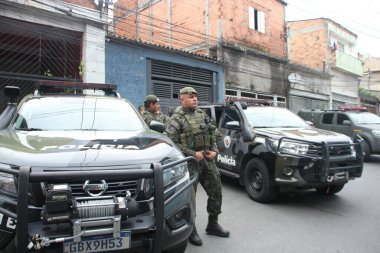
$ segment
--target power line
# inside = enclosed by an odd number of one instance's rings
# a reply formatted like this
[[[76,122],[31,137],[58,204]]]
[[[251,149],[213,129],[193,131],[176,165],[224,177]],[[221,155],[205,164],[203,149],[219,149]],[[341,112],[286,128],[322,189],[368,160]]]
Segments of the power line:
[[[262,76],[261,72],[269,70],[269,68],[262,66],[250,66],[248,67],[253,67],[258,71],[253,71],[249,69],[242,69],[244,70],[240,73],[248,73],[254,75],[263,77]],[[230,66],[236,70],[236,66],[226,65],[229,66]],[[185,40],[183,41],[181,42],[189,42]],[[149,29],[145,27],[144,30]],[[241,57],[246,57],[243,55],[241,55]],[[145,25],[149,25],[146,23],[145,21]],[[97,35],[92,35],[95,36]]]

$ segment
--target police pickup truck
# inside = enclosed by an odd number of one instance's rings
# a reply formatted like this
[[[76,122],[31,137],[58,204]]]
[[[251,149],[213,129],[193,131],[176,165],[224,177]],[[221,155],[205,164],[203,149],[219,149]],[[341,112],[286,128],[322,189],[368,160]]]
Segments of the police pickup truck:
[[[329,131],[312,128],[304,121],[296,115],[284,108],[265,106],[265,101],[251,99],[247,101],[251,106],[244,102],[239,101],[202,106],[201,107],[210,117],[217,128],[216,138],[219,151],[216,162],[220,172],[225,175],[239,179],[240,184],[244,185],[249,197],[258,202],[272,202],[280,190],[307,189],[314,188],[319,192],[325,194],[333,194],[339,192],[349,180],[361,177],[363,166],[363,156],[361,139],[352,140],[345,135]]]
[[[186,163],[196,161],[185,157],[169,138],[157,132],[164,130],[164,125],[153,121],[150,127],[157,131],[150,130],[134,107],[126,100],[119,98],[114,85],[66,83],[55,82],[41,84],[35,94],[26,96],[17,106],[18,87],[6,87],[5,92],[10,98],[9,105],[0,117],[0,252],[54,252],[67,253],[102,252],[169,252],[173,253],[184,252],[187,246],[187,240],[193,228],[195,209],[193,184],[197,179],[197,175],[190,175]]]
[[[366,107],[358,106],[343,106],[336,110],[313,110],[315,109],[307,110],[299,110],[298,115],[305,120],[313,122],[314,127],[328,130],[341,133],[353,138],[358,135],[363,138],[364,160],[369,162],[371,154],[380,154],[380,116],[367,111]]]

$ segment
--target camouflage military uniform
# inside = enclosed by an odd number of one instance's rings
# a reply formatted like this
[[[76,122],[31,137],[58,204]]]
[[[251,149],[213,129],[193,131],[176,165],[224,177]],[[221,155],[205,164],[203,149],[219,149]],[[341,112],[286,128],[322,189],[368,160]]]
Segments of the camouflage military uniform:
[[[149,127],[150,122],[153,120],[160,122],[166,125],[168,123],[169,119],[169,117],[161,113],[153,113],[147,110],[145,110],[142,114],[142,116],[144,120],[148,125]]]
[[[186,156],[195,156],[196,151],[209,150],[218,152],[215,140],[215,127],[211,124],[203,111],[198,108],[194,109],[179,107],[171,117],[166,130],[168,136],[173,140]],[[221,213],[222,197],[222,193],[220,175],[214,160],[210,160],[203,159],[197,163],[199,163],[200,171],[199,181],[206,192],[208,196],[207,209],[209,215],[216,216]]]

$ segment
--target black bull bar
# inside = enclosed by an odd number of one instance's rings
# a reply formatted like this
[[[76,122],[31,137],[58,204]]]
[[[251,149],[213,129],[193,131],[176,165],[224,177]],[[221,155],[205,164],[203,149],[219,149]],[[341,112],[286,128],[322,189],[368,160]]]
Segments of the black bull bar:
[[[358,135],[353,139],[353,143],[332,143],[320,142],[306,141],[288,137],[284,137],[280,138],[277,148],[277,155],[290,155],[301,158],[309,158],[318,161],[322,161],[322,165],[319,171],[319,176],[324,183],[329,182],[329,174],[338,171],[346,170],[349,171],[358,170],[357,177],[360,177],[362,173],[364,160],[363,147],[363,139]],[[297,143],[301,143],[309,145],[314,145],[320,148],[320,154],[316,154],[312,155],[309,154],[303,155],[290,154],[286,152],[281,151],[279,148],[284,141],[292,141]],[[332,156],[329,150],[339,146],[352,147],[355,151],[355,156],[348,155],[336,156]],[[342,162],[346,162],[348,161],[353,163],[339,166],[333,165]]]
[[[17,170],[13,169],[9,166],[0,166],[0,172],[9,173],[18,177],[18,193],[17,216],[5,209],[0,208],[4,212],[17,221],[16,233],[17,253],[28,253],[28,196],[29,184],[33,182],[41,182],[48,181],[52,183],[69,182],[74,179],[77,180],[95,180],[128,178],[130,180],[134,180],[142,178],[154,178],[154,209],[155,225],[153,249],[152,253],[157,253],[161,252],[164,221],[164,206],[168,204],[192,185],[198,183],[199,170],[199,166],[194,157],[186,157],[186,158],[163,165],[159,163],[152,163],[150,169],[120,169],[120,167],[112,169],[112,166],[108,167],[107,170],[87,170],[83,171],[81,167],[75,170],[65,171],[33,171],[33,168],[29,166],[22,166]],[[184,162],[194,163],[197,169],[194,171],[190,181],[186,185],[176,192],[165,201],[164,197],[163,170],[165,169]]]

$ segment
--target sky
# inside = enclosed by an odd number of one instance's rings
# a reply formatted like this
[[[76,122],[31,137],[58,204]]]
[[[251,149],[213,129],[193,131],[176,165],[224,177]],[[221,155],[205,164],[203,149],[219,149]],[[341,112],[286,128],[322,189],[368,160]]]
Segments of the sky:
[[[348,29],[357,35],[357,52],[365,56],[380,57],[380,0],[295,0],[283,0],[287,3],[286,10],[286,21],[300,20],[318,18],[328,18]]]

